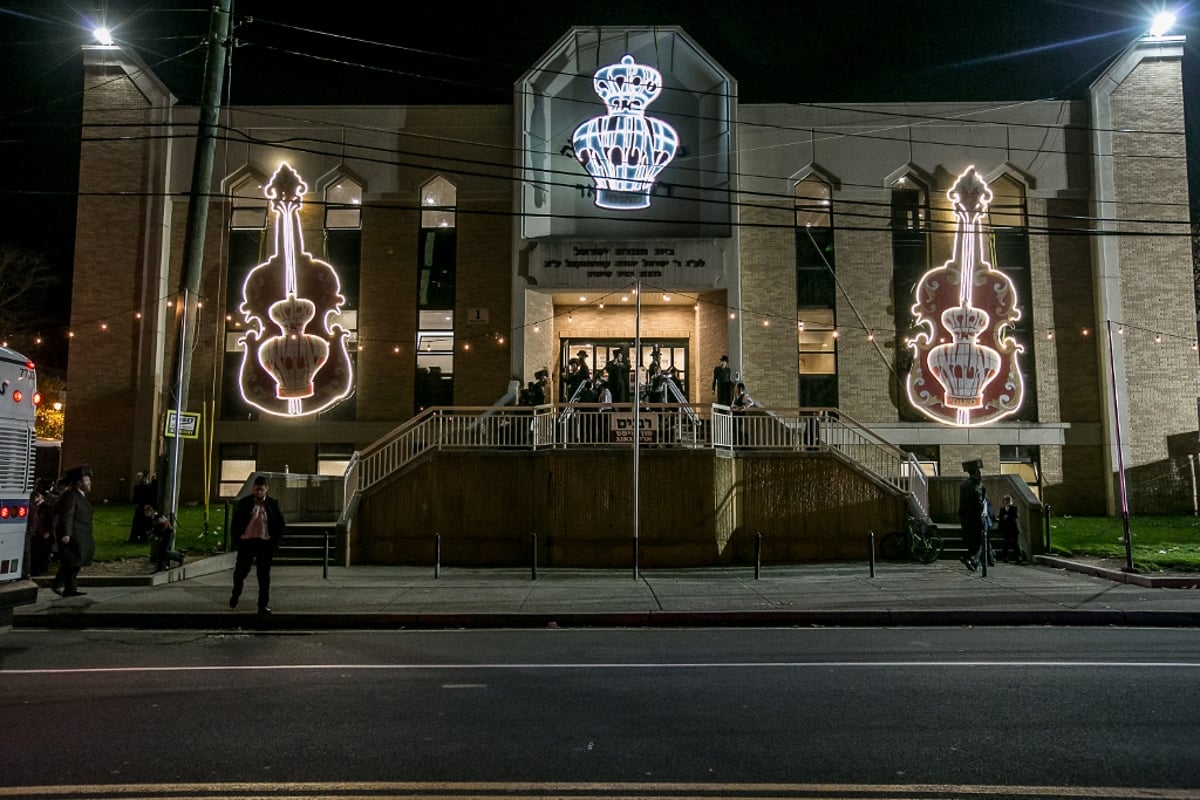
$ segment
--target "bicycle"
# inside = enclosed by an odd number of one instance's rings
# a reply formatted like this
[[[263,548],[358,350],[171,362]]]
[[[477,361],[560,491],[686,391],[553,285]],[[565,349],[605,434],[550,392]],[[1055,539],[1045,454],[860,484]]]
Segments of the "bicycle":
[[[895,561],[910,559],[926,564],[934,562],[941,556],[944,544],[942,538],[935,534],[936,526],[923,524],[914,520],[909,520],[906,530],[889,533],[880,541],[879,550],[884,559]]]

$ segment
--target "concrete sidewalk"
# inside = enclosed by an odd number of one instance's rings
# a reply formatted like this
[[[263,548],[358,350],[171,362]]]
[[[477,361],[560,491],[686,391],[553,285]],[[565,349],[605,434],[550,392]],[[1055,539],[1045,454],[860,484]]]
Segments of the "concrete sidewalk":
[[[985,578],[952,560],[927,564],[876,563],[874,578],[867,564],[816,564],[763,567],[757,580],[752,567],[720,567],[684,570],[643,570],[635,580],[631,570],[539,569],[536,580],[528,568],[481,569],[443,568],[436,579],[432,567],[331,567],[326,578],[321,567],[275,567],[272,573],[271,616],[255,614],[256,583],[252,572],[239,611],[229,610],[232,555],[191,562],[169,573],[121,579],[91,578],[80,583],[88,595],[63,599],[42,587],[35,604],[15,609],[14,628],[268,629],[369,629],[489,627],[740,626],[1063,625],[1200,626],[1200,589],[1141,586],[1077,571],[1040,557],[1038,564],[1023,566],[999,564]]]

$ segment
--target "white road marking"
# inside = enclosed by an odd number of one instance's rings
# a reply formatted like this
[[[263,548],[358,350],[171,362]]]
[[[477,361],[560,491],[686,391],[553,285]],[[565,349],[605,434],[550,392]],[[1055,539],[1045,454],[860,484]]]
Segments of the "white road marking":
[[[665,663],[645,662],[614,663],[511,663],[383,664],[301,664],[132,666],[16,669],[0,669],[0,675],[31,675],[184,672],[284,671],[375,670],[394,671],[485,670],[645,670],[724,669],[822,669],[907,667],[928,668],[1119,668],[1187,669],[1200,667],[1200,661],[1151,662],[1125,661],[974,661],[832,661],[810,662],[695,662]]]
[[[1197,789],[1087,786],[1083,787],[1023,785],[1011,786],[988,786],[968,784],[781,784],[730,783],[440,782],[231,782],[223,783],[102,784],[22,787],[0,787],[0,797],[170,798],[174,800],[200,800],[225,797],[301,797],[334,800],[365,797],[435,797],[450,800],[552,796],[568,796],[573,800],[625,800],[629,798],[656,798],[660,800],[699,800],[751,798],[758,800],[829,797],[847,798],[950,797],[997,795],[1010,798],[1069,797],[1135,800],[1154,797],[1163,800],[1191,800],[1197,796]]]

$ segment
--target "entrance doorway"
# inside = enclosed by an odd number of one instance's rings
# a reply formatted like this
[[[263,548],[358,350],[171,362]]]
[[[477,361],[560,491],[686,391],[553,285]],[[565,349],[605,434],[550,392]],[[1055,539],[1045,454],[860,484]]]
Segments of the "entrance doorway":
[[[633,339],[603,338],[565,338],[560,340],[560,352],[559,373],[561,377],[558,396],[567,402],[570,398],[565,379],[568,374],[569,361],[582,351],[591,374],[604,370],[612,353],[619,347],[630,355],[630,362],[636,361],[638,368],[638,384],[645,389],[650,380],[655,363],[664,374],[670,374],[673,367],[675,381],[684,397],[690,397],[689,343],[687,339],[677,338],[648,339],[643,337],[640,358],[633,358],[634,344]],[[631,396],[635,378],[630,370],[629,383],[624,396]],[[662,402],[672,403],[678,401],[668,395]]]

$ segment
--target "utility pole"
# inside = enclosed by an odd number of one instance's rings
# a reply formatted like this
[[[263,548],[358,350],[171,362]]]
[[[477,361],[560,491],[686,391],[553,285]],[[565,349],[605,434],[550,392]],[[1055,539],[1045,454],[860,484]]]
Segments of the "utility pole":
[[[197,304],[200,294],[210,190],[215,156],[217,128],[229,37],[231,0],[213,0],[209,31],[195,153],[186,224],[180,282],[180,294],[176,307],[178,334],[173,374],[175,379],[170,404],[175,413],[175,435],[169,439],[169,454],[165,461],[162,485],[166,495],[159,499],[160,506],[167,508],[173,525],[177,515],[183,444],[181,435],[182,415],[187,411],[192,351],[194,347],[197,321]]]

